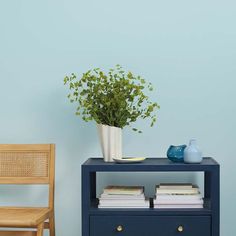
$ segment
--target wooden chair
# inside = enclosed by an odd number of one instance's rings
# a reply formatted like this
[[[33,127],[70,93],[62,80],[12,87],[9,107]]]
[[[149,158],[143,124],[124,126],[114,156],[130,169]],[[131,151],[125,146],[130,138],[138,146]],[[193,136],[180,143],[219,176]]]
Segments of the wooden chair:
[[[49,185],[49,200],[48,207],[0,207],[0,229],[5,228],[0,232],[0,236],[43,236],[43,229],[49,229],[50,233],[50,236],[55,236],[54,204],[54,186],[55,164],[55,144],[28,144],[30,145],[15,144],[11,145],[1,144],[0,147],[0,184],[45,184]],[[12,231],[6,228],[24,228],[23,231],[18,230]],[[32,231],[26,230],[28,227]]]

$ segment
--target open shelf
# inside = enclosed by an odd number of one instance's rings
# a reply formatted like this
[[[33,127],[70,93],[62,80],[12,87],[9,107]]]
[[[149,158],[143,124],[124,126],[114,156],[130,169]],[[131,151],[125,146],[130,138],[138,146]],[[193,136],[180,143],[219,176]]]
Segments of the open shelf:
[[[211,215],[212,212],[210,206],[210,200],[208,199],[204,199],[204,208],[179,208],[157,209],[152,207],[148,208],[98,208],[98,199],[96,199],[91,202],[90,210],[89,211],[91,215],[108,215],[112,214],[117,215],[164,215]]]

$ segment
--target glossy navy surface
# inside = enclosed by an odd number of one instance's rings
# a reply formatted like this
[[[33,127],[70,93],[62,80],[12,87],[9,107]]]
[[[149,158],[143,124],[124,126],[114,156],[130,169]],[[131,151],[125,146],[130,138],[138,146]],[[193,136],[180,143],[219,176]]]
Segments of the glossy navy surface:
[[[91,216],[90,221],[90,236],[115,236],[119,235],[126,236],[152,236],[163,235],[167,236],[169,235],[173,236],[177,235],[188,236],[209,236],[210,234],[211,217],[209,216],[146,216]],[[177,231],[180,230],[179,227],[181,227],[182,232]],[[119,230],[121,229],[121,231],[116,231]]]
[[[143,163],[127,164],[105,163],[102,158],[89,158],[82,166],[82,236],[111,236],[115,235],[132,236],[134,235],[139,236],[154,236],[158,235],[163,236],[169,236],[182,235],[195,236],[199,235],[204,236],[219,236],[219,188],[220,172],[219,164],[212,158],[208,157],[203,159],[203,161],[199,164],[174,163],[166,158],[147,158]],[[166,172],[191,171],[204,172],[204,209],[155,209],[151,208],[147,209],[98,209],[96,195],[96,172],[104,172],[122,171],[131,172],[149,172],[147,171]],[[176,231],[176,227],[180,224],[184,226],[185,231],[181,232]],[[123,230],[119,232],[115,229],[122,223]]]
[[[141,163],[127,164],[123,164],[104,162],[102,158],[89,158],[82,166],[82,168],[87,169],[91,172],[93,171],[100,172],[105,171],[103,172],[116,171],[200,171],[211,170],[218,167],[219,164],[212,158],[210,157],[205,157],[201,163],[199,164],[174,163],[172,162],[167,158],[148,158],[142,162]]]

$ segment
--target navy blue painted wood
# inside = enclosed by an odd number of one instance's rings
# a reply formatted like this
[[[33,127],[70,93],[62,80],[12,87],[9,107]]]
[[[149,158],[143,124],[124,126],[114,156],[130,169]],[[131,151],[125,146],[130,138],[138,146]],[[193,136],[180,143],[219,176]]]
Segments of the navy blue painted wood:
[[[209,236],[211,231],[210,225],[211,217],[209,216],[193,216],[189,217],[185,216],[91,216],[90,221],[90,228],[91,236]],[[121,232],[116,231],[118,226],[123,227]],[[179,226],[182,226],[183,230],[182,232],[177,231]]]
[[[186,217],[192,221],[187,223],[191,226],[188,226],[202,236],[219,236],[220,225],[219,210],[220,201],[219,196],[220,187],[219,183],[220,179],[220,168],[218,163],[212,158],[204,158],[202,164],[195,164],[173,163],[166,158],[147,158],[144,162],[135,164],[127,164],[105,163],[102,158],[89,158],[82,166],[82,236],[96,236],[94,230],[98,231],[105,227],[94,222],[97,218],[99,223],[108,217],[111,223],[116,224],[115,219],[121,218],[121,219],[125,220],[121,222],[131,225],[129,229],[131,232],[136,223],[132,227],[132,223],[135,217],[142,217],[142,222],[146,222],[144,228],[149,229],[149,234],[143,232],[142,236],[152,236],[154,232],[156,236],[162,236],[183,235],[194,236],[198,234],[193,233],[183,234],[184,233],[173,234],[173,231],[168,231],[173,224],[174,220],[180,219]],[[114,172],[112,171],[141,172],[154,172],[172,171],[176,172],[185,171],[191,172],[192,171],[204,172],[204,190],[205,194],[204,209],[138,209],[97,209],[96,190],[96,172]],[[147,223],[152,219],[157,219],[156,216],[163,227],[164,224],[166,226],[157,233],[151,223]],[[204,232],[200,231],[200,226],[195,230],[196,224],[200,224],[207,228]],[[128,230],[125,234],[117,233],[113,235],[134,236]],[[113,234],[109,230],[110,234],[99,234],[105,236],[112,236]],[[135,236],[139,236],[140,235],[135,233]]]
[[[215,235],[218,236],[220,231],[220,170],[219,165],[217,165],[210,171],[205,172],[205,180],[204,187],[205,197],[209,199],[211,199],[212,219],[212,235],[215,236]]]
[[[89,236],[89,215],[90,203],[91,203],[90,199],[91,193],[90,184],[90,180],[89,171],[85,170],[87,169],[82,168],[81,176],[82,178],[82,184],[81,188],[82,198],[81,204],[82,214],[82,236]]]
[[[102,160],[104,159],[98,158],[91,158],[86,161],[83,165],[84,168],[88,168],[91,171],[99,172],[120,171],[148,171],[146,172],[155,171],[211,171],[213,167],[219,164],[213,159],[209,157],[210,158],[204,158],[201,164],[196,164],[174,163],[172,162],[166,158],[148,158],[144,161],[140,163],[128,164],[107,163]]]

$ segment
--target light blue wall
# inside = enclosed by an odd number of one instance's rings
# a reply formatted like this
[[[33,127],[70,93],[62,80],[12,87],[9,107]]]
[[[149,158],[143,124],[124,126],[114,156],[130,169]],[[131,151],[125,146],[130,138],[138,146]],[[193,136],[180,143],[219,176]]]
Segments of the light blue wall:
[[[67,92],[62,83],[64,75],[74,72],[79,74],[92,67],[110,68],[117,63],[151,81],[157,89],[152,96],[161,104],[158,125],[151,129],[143,123],[139,123],[145,131],[141,136],[128,130],[124,131],[124,151],[126,155],[164,156],[169,145],[186,143],[189,138],[196,137],[206,156],[214,156],[221,165],[221,236],[236,236],[234,216],[236,211],[235,197],[236,193],[235,183],[236,179],[235,169],[236,111],[235,99],[236,75],[236,27],[236,2],[232,0],[216,1],[207,0],[191,1],[187,0],[173,1],[148,0],[144,1],[126,0],[117,1],[105,0],[88,1],[76,0],[42,0],[38,1],[26,0],[1,0],[0,8],[0,143],[45,143],[52,142],[57,144],[56,180],[56,219],[58,236],[80,236],[80,166],[88,157],[101,155],[94,123],[85,124],[74,115],[74,107],[67,102],[66,97]],[[31,195],[25,200],[29,205],[34,197],[36,203],[43,203],[41,197],[45,190],[39,191],[34,188],[25,188],[25,193],[8,186],[0,188],[0,200],[4,205],[11,201],[23,204],[26,193]],[[159,176],[143,176],[136,179],[129,175],[124,177],[114,176],[110,177],[114,183],[127,178],[131,182],[148,184],[149,180],[153,184],[163,178]],[[98,180],[102,186],[108,182],[106,174]],[[193,175],[182,178],[186,180],[196,179]]]

